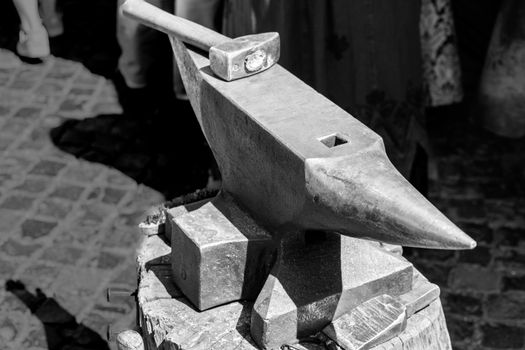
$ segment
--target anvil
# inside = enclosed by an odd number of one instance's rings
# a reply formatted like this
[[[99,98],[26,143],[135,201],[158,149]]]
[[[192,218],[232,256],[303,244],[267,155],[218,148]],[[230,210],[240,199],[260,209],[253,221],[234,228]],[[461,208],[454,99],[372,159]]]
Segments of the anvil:
[[[238,270],[243,267],[264,266],[268,261],[258,261],[260,255],[250,254],[246,246],[256,241],[233,229],[246,227],[250,230],[259,225],[274,236],[280,245],[277,261],[255,303],[252,315],[252,336],[261,347],[279,346],[285,341],[322,329],[331,318],[344,312],[370,298],[384,293],[405,294],[412,288],[412,268],[410,264],[377,249],[358,238],[405,246],[444,249],[471,249],[477,244],[449,220],[423,196],[396,170],[387,157],[381,137],[278,64],[262,72],[231,82],[220,79],[211,71],[209,59],[203,53],[186,46],[183,38],[170,35],[173,50],[193,109],[221,171],[223,196],[232,197],[232,201],[218,197],[210,204],[173,219],[179,231],[172,238],[172,259],[182,262],[183,268],[174,267],[176,282],[186,295],[200,310],[243,298],[244,294],[238,291],[245,288],[228,275],[222,276],[218,272],[234,266],[231,276],[253,279],[250,269]],[[306,248],[300,241],[306,232],[328,231],[326,242]],[[231,239],[220,242],[221,229],[212,225],[217,221],[226,222]],[[215,297],[224,290],[229,298],[200,300],[202,288]],[[223,40],[224,36],[208,30],[205,35],[213,41]],[[214,281],[204,287],[197,277],[205,275]],[[257,238],[263,247],[265,238],[262,232]],[[210,254],[213,249],[224,252],[222,256]],[[254,218],[257,225],[246,219],[248,215]],[[192,276],[196,282],[186,289]]]
[[[449,220],[423,196],[396,170],[387,157],[381,137],[279,65],[275,65],[263,72],[235,82],[224,81],[211,74],[210,61],[201,55],[189,55],[175,44],[174,50],[187,92],[204,134],[218,163],[223,178],[223,190],[231,194],[266,226],[273,228],[292,227],[307,230],[325,230],[351,236],[407,246],[443,249],[467,249],[475,247],[476,243]],[[169,34],[173,44],[179,39],[206,49],[229,38],[218,33],[158,10],[140,0],[129,0],[124,5],[123,12]]]

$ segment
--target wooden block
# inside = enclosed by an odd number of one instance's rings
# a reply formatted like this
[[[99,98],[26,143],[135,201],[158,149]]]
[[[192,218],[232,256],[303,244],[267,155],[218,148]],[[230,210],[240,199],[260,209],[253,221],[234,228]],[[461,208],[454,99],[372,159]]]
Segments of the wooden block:
[[[391,339],[400,334],[406,327],[406,308],[398,298],[394,298],[388,295],[381,295],[367,301],[335,320],[322,331],[326,334],[345,350],[365,350]]]

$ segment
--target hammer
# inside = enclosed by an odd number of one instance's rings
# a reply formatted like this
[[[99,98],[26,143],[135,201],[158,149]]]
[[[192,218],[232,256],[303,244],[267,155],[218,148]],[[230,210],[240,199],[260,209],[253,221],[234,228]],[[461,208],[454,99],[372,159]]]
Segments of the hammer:
[[[278,61],[280,53],[280,40],[278,32],[271,32],[244,36],[232,39],[191,21],[172,15],[142,0],[127,0],[121,7],[121,11],[127,16],[137,20],[144,24],[159,30],[184,42],[209,52],[210,66],[215,75],[227,81],[231,81],[252,75],[266,70]]]

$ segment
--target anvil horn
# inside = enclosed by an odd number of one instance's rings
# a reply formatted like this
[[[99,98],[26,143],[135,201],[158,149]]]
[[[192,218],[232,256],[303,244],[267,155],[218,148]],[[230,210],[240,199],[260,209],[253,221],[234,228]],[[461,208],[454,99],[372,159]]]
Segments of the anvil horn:
[[[223,190],[232,194],[238,203],[250,211],[259,222],[269,228],[282,229],[289,227],[335,231],[345,235],[407,246],[447,249],[471,249],[476,243],[452,223],[401,176],[387,158],[381,137],[277,64],[265,73],[231,83],[216,78],[209,69],[209,60],[201,54],[187,48],[182,42],[171,37],[172,44],[188,95],[204,133],[219,165],[223,179]]]
[[[336,231],[342,234],[407,246],[443,249],[472,249],[477,244],[448,219],[411,185],[395,168],[386,156],[381,143],[376,143],[359,154],[333,158],[319,158],[307,159],[305,163],[306,183],[307,191],[311,202],[309,210],[305,210],[304,223],[305,227]]]

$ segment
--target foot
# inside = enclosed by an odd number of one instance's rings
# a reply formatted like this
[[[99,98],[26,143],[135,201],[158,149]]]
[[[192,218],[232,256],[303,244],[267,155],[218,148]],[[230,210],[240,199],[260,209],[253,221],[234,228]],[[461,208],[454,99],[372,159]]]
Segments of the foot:
[[[19,41],[16,48],[19,55],[24,57],[31,58],[44,58],[49,56],[50,52],[49,39],[48,34],[43,26],[42,28],[28,32],[21,30],[19,37]]]

